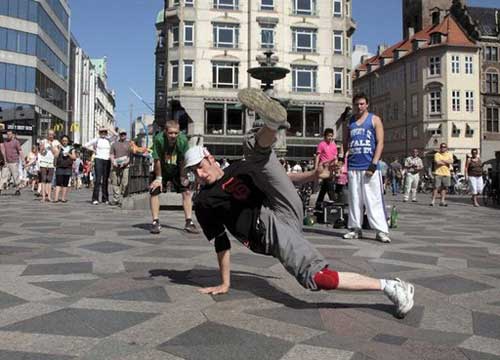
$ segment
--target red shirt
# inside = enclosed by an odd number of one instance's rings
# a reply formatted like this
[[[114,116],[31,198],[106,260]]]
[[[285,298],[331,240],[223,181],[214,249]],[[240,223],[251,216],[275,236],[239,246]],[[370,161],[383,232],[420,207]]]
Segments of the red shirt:
[[[336,159],[338,154],[337,145],[336,147],[335,141],[328,143],[324,140],[319,143],[319,144],[317,148],[317,153],[320,156],[319,161],[320,164],[326,162]]]
[[[12,140],[8,140],[3,143],[5,151],[6,163],[17,163],[19,162],[20,154],[22,150],[19,142],[16,138]]]

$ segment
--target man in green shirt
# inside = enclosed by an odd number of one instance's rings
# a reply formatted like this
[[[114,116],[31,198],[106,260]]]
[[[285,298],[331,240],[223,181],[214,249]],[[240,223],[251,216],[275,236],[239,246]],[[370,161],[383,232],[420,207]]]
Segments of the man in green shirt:
[[[189,147],[188,140],[184,133],[180,133],[179,123],[173,119],[166,122],[164,131],[156,135],[153,141],[153,153],[155,178],[150,187],[150,192],[151,196],[150,201],[153,221],[151,231],[151,233],[158,234],[161,228],[159,221],[159,211],[160,207],[159,194],[167,190],[167,183],[170,181],[177,193],[182,193],[183,207],[186,220],[184,230],[190,233],[200,233],[192,220],[192,195],[189,189],[189,181],[186,176],[184,168],[184,155]]]

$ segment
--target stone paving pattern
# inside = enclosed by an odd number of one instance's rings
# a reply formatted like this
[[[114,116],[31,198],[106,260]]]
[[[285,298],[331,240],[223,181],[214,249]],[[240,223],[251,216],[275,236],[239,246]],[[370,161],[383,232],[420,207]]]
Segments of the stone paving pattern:
[[[20,197],[0,195],[0,359],[19,360],[119,359],[123,360],[228,359],[340,359],[344,360],[379,359],[444,359],[477,360],[500,359],[500,218],[498,209],[472,208],[466,199],[453,200],[448,208],[430,208],[426,198],[415,204],[403,204],[400,198],[387,197],[400,208],[399,228],[391,232],[393,242],[389,246],[372,240],[342,240],[343,230],[328,230],[318,224],[305,234],[331,262],[333,268],[387,278],[400,277],[416,284],[415,309],[403,320],[395,319],[391,304],[381,293],[309,292],[301,288],[274,258],[255,255],[233,242],[232,267],[232,288],[229,294],[215,297],[199,294],[199,287],[218,284],[218,267],[213,249],[202,236],[183,233],[183,211],[162,211],[163,230],[160,236],[148,233],[150,219],[148,211],[127,211],[102,205],[91,206],[89,192],[71,193],[68,204],[41,204],[27,191]]]

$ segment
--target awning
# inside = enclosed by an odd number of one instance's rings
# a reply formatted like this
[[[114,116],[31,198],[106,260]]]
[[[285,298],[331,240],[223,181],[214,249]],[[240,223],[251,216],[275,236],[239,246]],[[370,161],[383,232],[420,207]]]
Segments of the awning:
[[[440,129],[441,125],[442,124],[436,123],[431,123],[427,125],[427,131],[436,131]]]

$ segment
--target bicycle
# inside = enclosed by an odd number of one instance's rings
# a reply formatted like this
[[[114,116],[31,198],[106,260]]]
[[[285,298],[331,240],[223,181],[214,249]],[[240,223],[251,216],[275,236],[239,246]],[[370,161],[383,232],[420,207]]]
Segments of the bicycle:
[[[491,179],[490,178],[486,178],[483,189],[482,194],[483,203],[485,206],[490,205],[498,204],[499,202],[497,190],[492,185]]]

